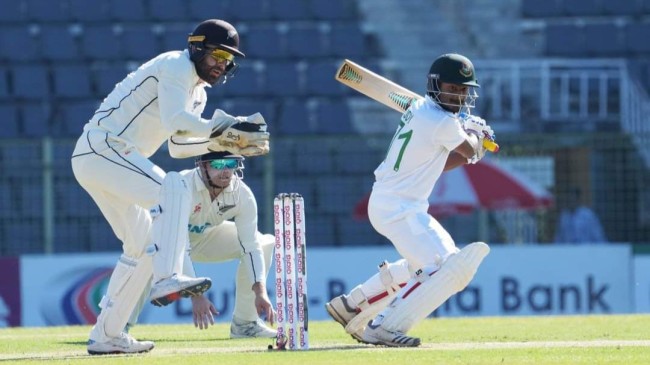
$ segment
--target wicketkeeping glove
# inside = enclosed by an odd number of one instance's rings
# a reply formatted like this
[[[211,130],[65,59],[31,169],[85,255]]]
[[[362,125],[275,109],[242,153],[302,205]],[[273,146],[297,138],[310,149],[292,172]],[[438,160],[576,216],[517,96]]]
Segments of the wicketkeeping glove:
[[[270,135],[267,131],[267,125],[262,115],[258,113],[245,117],[233,117],[218,109],[212,119],[219,118],[220,127],[213,130],[210,139],[212,143],[211,150],[226,150],[246,156],[255,156],[265,154],[269,152],[269,141]]]

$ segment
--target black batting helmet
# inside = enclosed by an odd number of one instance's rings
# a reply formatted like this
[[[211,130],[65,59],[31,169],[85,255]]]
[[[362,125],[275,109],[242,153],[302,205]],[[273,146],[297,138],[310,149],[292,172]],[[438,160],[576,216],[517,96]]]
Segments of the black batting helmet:
[[[204,21],[198,25],[195,29],[189,36],[188,41],[190,45],[198,51],[202,51],[206,49],[221,49],[241,57],[246,57],[239,49],[239,36],[237,30],[229,23],[225,21],[217,19],[210,19]],[[203,51],[200,55],[203,56]]]

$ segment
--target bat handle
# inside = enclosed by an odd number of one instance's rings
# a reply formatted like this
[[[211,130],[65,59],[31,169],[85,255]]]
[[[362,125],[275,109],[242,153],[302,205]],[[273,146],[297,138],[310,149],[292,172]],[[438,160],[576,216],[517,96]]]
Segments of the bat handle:
[[[483,142],[483,147],[487,150],[493,153],[497,153],[499,150],[499,145],[493,141],[486,139],[484,139]]]

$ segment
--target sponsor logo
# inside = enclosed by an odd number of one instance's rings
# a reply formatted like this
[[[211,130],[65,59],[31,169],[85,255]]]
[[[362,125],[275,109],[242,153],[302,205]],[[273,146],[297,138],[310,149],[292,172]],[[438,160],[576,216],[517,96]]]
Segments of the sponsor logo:
[[[462,65],[461,70],[460,68],[459,72],[463,77],[470,77],[473,75],[473,71],[470,65],[466,63],[463,62]]]
[[[53,289],[44,293],[41,297],[40,310],[47,325],[73,325],[94,324],[100,311],[99,303],[106,290],[113,268],[103,267],[83,267],[66,271],[50,279],[45,287]]]

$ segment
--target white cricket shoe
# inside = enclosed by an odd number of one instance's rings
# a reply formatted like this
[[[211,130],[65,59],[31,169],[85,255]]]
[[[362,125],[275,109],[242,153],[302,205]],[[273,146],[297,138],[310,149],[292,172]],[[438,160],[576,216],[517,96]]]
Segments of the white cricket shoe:
[[[357,310],[351,306],[348,302],[348,297],[345,295],[341,295],[334,298],[329,302],[324,305],[328,313],[334,320],[340,324],[345,328],[350,321],[358,314]],[[368,343],[363,340],[362,336],[363,332],[359,331],[360,332],[350,333],[348,332],[354,339],[362,343]]]
[[[156,306],[165,306],[183,297],[187,298],[193,296],[199,295],[207,291],[211,286],[211,279],[204,277],[194,278],[179,274],[175,274],[170,277],[159,281],[152,286],[150,298],[151,303]]]
[[[277,336],[277,331],[267,326],[260,318],[255,321],[247,321],[241,320],[234,316],[233,317],[230,329],[230,338],[253,338],[257,337],[266,338],[273,338]]]
[[[118,337],[110,338],[105,342],[99,342],[89,338],[87,345],[87,350],[89,354],[94,355],[116,354],[127,353],[140,353],[147,352],[154,348],[154,343],[151,341],[139,341],[123,331]]]
[[[379,325],[373,326],[370,320],[363,334],[363,341],[368,344],[381,345],[392,347],[416,347],[421,344],[421,340],[418,338],[408,336],[401,332],[397,331],[389,331],[383,328]]]

